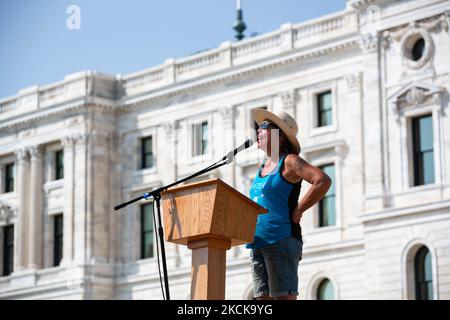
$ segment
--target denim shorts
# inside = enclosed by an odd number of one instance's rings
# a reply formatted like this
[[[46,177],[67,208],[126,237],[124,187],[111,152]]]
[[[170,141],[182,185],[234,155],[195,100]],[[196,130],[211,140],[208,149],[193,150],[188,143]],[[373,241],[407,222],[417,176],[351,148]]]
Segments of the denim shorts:
[[[299,263],[302,257],[302,243],[299,239],[292,237],[288,237],[277,242],[261,248],[252,248],[250,252],[252,273],[254,289],[254,299],[266,295],[273,297],[277,297],[289,295],[298,295],[298,269]]]

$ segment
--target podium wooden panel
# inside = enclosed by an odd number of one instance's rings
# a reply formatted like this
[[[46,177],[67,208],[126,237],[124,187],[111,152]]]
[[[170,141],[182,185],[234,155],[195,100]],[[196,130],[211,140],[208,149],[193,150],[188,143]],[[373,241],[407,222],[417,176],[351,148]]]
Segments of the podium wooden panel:
[[[162,200],[165,234],[166,241],[186,245],[192,250],[191,287],[191,299],[208,299],[223,300],[225,296],[226,251],[233,246],[252,242],[255,232],[257,215],[268,211],[218,178],[204,181],[175,187],[161,193]]]

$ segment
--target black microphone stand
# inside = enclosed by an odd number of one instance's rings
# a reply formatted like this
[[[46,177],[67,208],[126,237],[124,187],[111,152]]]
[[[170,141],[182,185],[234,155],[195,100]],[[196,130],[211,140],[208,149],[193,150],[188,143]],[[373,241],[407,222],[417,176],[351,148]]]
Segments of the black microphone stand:
[[[170,300],[169,285],[168,281],[167,268],[166,258],[165,251],[163,229],[161,223],[160,203],[161,197],[161,193],[171,187],[213,170],[220,167],[233,161],[234,156],[226,156],[214,164],[213,164],[189,176],[162,187],[148,193],[142,195],[129,201],[118,205],[114,207],[116,211],[130,204],[143,199],[147,199],[151,197],[155,200],[157,205],[158,223],[158,232],[161,249],[162,260],[163,264],[163,269],[165,288],[166,296],[166,300]]]

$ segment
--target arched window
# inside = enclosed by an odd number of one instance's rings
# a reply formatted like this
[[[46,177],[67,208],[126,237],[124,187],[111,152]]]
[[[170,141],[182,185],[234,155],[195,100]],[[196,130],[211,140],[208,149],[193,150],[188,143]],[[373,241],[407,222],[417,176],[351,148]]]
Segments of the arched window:
[[[334,293],[334,289],[332,284],[330,280],[329,279],[326,279],[322,280],[318,287],[317,292],[317,300],[334,300],[335,298]]]
[[[418,251],[415,257],[414,264],[415,278],[416,300],[429,300],[433,299],[433,294],[432,271],[431,254],[426,246],[422,246]]]

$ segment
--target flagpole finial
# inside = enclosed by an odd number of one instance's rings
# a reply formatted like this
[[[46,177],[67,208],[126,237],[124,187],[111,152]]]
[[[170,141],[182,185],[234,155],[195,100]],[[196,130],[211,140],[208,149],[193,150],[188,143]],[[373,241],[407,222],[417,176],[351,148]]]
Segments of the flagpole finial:
[[[243,15],[241,3],[241,0],[237,0],[237,19],[234,25],[233,29],[237,32],[236,36],[235,36],[237,40],[240,40],[244,38],[244,36],[243,32],[245,31],[246,27],[246,26],[243,20]]]

